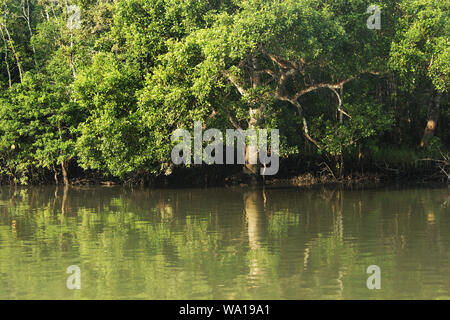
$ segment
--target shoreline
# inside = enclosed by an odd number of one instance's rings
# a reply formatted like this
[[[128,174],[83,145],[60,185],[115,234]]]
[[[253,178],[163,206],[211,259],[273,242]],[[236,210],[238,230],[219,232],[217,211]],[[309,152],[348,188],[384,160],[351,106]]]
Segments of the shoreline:
[[[436,161],[419,163],[415,162],[386,163],[382,164],[375,162],[347,162],[344,172],[339,176],[338,170],[333,168],[332,164],[328,164],[320,159],[311,159],[285,158],[280,163],[280,169],[276,175],[269,175],[265,176],[253,174],[242,165],[207,165],[175,166],[167,164],[164,171],[158,174],[153,173],[147,169],[133,172],[121,177],[115,177],[104,173],[100,171],[84,170],[73,161],[68,168],[68,186],[103,186],[108,187],[117,185],[130,186],[144,186],[154,188],[196,188],[244,186],[304,187],[350,185],[376,185],[380,186],[388,184],[431,184],[444,185],[449,183],[450,164]],[[63,179],[55,179],[53,172],[43,170],[29,175],[25,182],[11,176],[0,176],[0,185],[20,186],[55,185],[64,186]]]
[[[380,187],[392,185],[431,185],[442,186],[449,185],[450,180],[445,177],[434,174],[417,173],[411,172],[405,176],[392,175],[379,172],[359,173],[353,173],[342,178],[336,178],[332,176],[313,172],[309,172],[290,175],[283,175],[278,177],[270,176],[256,180],[253,176],[240,172],[235,172],[218,176],[213,173],[209,175],[201,171],[199,172],[192,171],[186,176],[185,169],[171,176],[141,176],[139,180],[135,177],[133,179],[123,180],[109,177],[87,176],[70,179],[68,187],[110,187],[117,186],[136,187],[138,186],[159,189],[164,189],[226,187],[293,187],[302,188],[331,187],[342,186],[346,187],[359,186],[369,186]],[[64,187],[64,184],[58,184],[47,182],[24,184],[4,183],[0,183],[0,186],[21,187],[44,186],[59,186]]]

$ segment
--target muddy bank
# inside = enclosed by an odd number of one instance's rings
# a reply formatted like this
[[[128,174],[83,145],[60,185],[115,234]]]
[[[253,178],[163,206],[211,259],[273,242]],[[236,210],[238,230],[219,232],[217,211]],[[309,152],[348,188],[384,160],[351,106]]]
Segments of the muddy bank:
[[[449,164],[443,167],[441,163],[428,163],[418,166],[394,166],[388,163],[372,165],[347,165],[347,170],[340,176],[327,162],[313,161],[300,161],[296,159],[287,159],[280,162],[280,170],[276,175],[270,176],[252,175],[244,172],[242,165],[194,165],[188,168],[183,166],[173,167],[158,176],[144,170],[121,178],[106,175],[100,172],[92,171],[85,171],[74,165],[69,168],[69,185],[75,186],[92,185],[112,186],[117,185],[139,185],[160,188],[234,186],[243,186],[260,185],[306,187],[320,185],[335,185],[367,184],[380,185],[393,182],[404,183],[434,183],[439,184],[448,183],[450,168]],[[55,181],[52,174],[43,172],[24,183],[5,176],[0,177],[0,184],[7,185],[54,185]]]
[[[394,183],[407,184],[432,184],[441,185],[449,182],[448,178],[435,170],[410,170],[401,174],[394,174],[390,172],[377,171],[363,172],[352,172],[342,177],[338,177],[330,172],[319,171],[282,173],[278,175],[270,176],[260,176],[250,175],[242,172],[242,167],[229,168],[225,169],[212,166],[204,166],[197,168],[180,168],[174,171],[169,175],[152,176],[143,174],[134,176],[124,180],[109,178],[93,178],[71,179],[71,185],[101,185],[105,186],[120,185],[139,185],[160,188],[208,187],[247,186],[279,186],[302,187],[310,187],[324,185],[382,185]]]

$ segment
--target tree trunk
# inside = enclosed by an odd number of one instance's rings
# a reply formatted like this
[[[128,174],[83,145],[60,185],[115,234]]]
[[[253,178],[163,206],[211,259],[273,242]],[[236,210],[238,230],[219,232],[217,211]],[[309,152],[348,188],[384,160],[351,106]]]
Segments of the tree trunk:
[[[65,160],[61,162],[61,166],[62,170],[63,178],[64,185],[69,185],[68,172],[68,162],[69,161]]]
[[[65,184],[63,191],[63,197],[61,207],[61,213],[64,215],[66,215],[70,210],[69,211],[67,203],[68,195],[68,188],[69,188],[67,184]]]
[[[430,101],[428,111],[428,118],[427,123],[422,139],[420,146],[422,147],[427,146],[433,136],[434,136],[439,118],[440,108],[440,104],[441,94],[433,92]]]
[[[8,36],[8,41],[14,55],[15,56],[19,74],[20,82],[22,82],[23,78],[22,76],[23,72],[22,73],[22,68],[19,56],[14,46],[14,43],[12,39],[8,29],[6,25],[6,23],[4,23],[3,26],[7,36]]]
[[[259,173],[259,163],[251,163],[250,159],[252,158],[252,157],[257,159],[258,155],[257,146],[250,145],[246,145],[245,150],[245,166],[244,170],[247,174],[258,175]]]
[[[245,164],[243,168],[243,172],[249,176],[249,183],[252,185],[260,185],[262,182],[262,177],[260,174],[261,163],[259,163],[258,156],[258,149],[257,145],[246,145],[245,148]],[[257,160],[255,164],[255,161],[250,161],[252,158]]]
[[[33,36],[33,33],[31,25],[30,5],[29,0],[25,0],[27,1],[22,1],[22,5],[23,17],[26,21],[30,36],[30,40]],[[36,69],[39,69],[38,66],[36,58],[36,52],[35,47],[33,43],[31,43],[32,50],[33,52],[33,56],[34,62]]]
[[[344,161],[343,154],[342,152],[337,156],[336,157],[336,161],[339,166],[337,172],[339,179],[342,179],[344,176]]]
[[[1,36],[5,46],[5,63],[8,76],[9,89],[10,88],[12,87],[12,80],[11,75],[10,68],[8,60],[8,45],[3,32],[3,29],[0,27]]]
[[[243,169],[244,173],[250,175],[250,183],[254,185],[258,185],[262,182],[261,180],[260,169],[261,165],[258,158],[258,153],[257,136],[255,143],[250,142],[250,145],[246,144],[245,149],[245,164]],[[259,113],[259,109],[250,108],[249,111],[250,116],[250,120],[248,123],[248,129],[252,129],[256,131],[258,120]]]
[[[246,145],[245,150],[245,160],[244,173],[249,174],[251,179],[251,184],[257,185],[261,183],[260,169],[260,164],[258,160],[258,155],[257,136],[256,138],[256,144]],[[248,129],[256,130],[258,126],[258,119],[262,110],[264,106],[260,105],[257,107],[249,107],[249,114],[250,118],[248,124]],[[261,85],[261,81],[260,74],[254,71],[251,76],[251,80],[253,89],[257,89]],[[257,58],[253,55],[252,62],[253,70],[259,70],[260,68]],[[253,161],[249,160],[253,159]]]
[[[58,177],[58,173],[53,163],[52,166],[52,167],[54,175],[55,184],[57,185],[59,184]]]

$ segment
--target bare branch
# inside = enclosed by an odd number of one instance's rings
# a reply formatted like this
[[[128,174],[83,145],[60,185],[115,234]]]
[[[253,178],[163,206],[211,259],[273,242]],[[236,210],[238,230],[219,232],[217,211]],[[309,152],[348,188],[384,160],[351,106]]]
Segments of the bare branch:
[[[305,94],[316,90],[322,88],[338,89],[340,88],[346,83],[356,78],[357,77],[353,76],[338,83],[333,84],[331,83],[322,83],[315,85],[309,87],[299,91],[294,95],[293,99],[296,100],[300,97]]]
[[[303,127],[303,132],[306,138],[315,145],[318,149],[323,149],[320,145],[315,139],[310,136],[308,126],[306,119],[303,114],[303,110],[300,104],[297,100],[290,99],[289,97],[285,96],[278,96],[277,98],[281,100],[289,102],[293,105],[297,107],[299,114],[302,119]]]
[[[226,71],[224,71],[223,74],[237,89],[242,96],[247,96],[248,94],[245,89],[241,86],[230,72]]]
[[[263,70],[259,70],[255,71],[255,74],[258,74],[265,73],[269,75],[273,78],[276,78],[277,77],[276,73],[269,69],[265,69]]]
[[[282,68],[287,69],[299,69],[297,64],[293,62],[285,60],[278,56],[274,54],[269,53],[265,53],[269,58],[279,66]]]
[[[229,120],[232,125],[237,129],[241,129],[241,126],[235,121],[231,115],[229,115]]]
[[[341,108],[342,104],[342,100],[340,94],[338,93],[336,89],[332,88],[329,89],[332,90],[336,95],[338,99],[338,105],[337,110],[341,113],[345,115],[351,119],[352,117],[346,112]]]

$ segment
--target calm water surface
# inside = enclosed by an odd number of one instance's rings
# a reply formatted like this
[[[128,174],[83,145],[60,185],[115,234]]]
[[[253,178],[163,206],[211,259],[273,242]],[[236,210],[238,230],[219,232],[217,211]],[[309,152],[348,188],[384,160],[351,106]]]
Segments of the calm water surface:
[[[159,190],[116,187],[75,188],[49,187],[23,189],[0,187],[0,299],[409,299],[450,299],[450,188],[438,188],[330,189],[306,190],[291,188],[256,189],[244,188]],[[81,290],[68,290],[66,268],[75,264],[81,268]],[[377,264],[381,269],[381,290],[368,290],[366,268]]]

